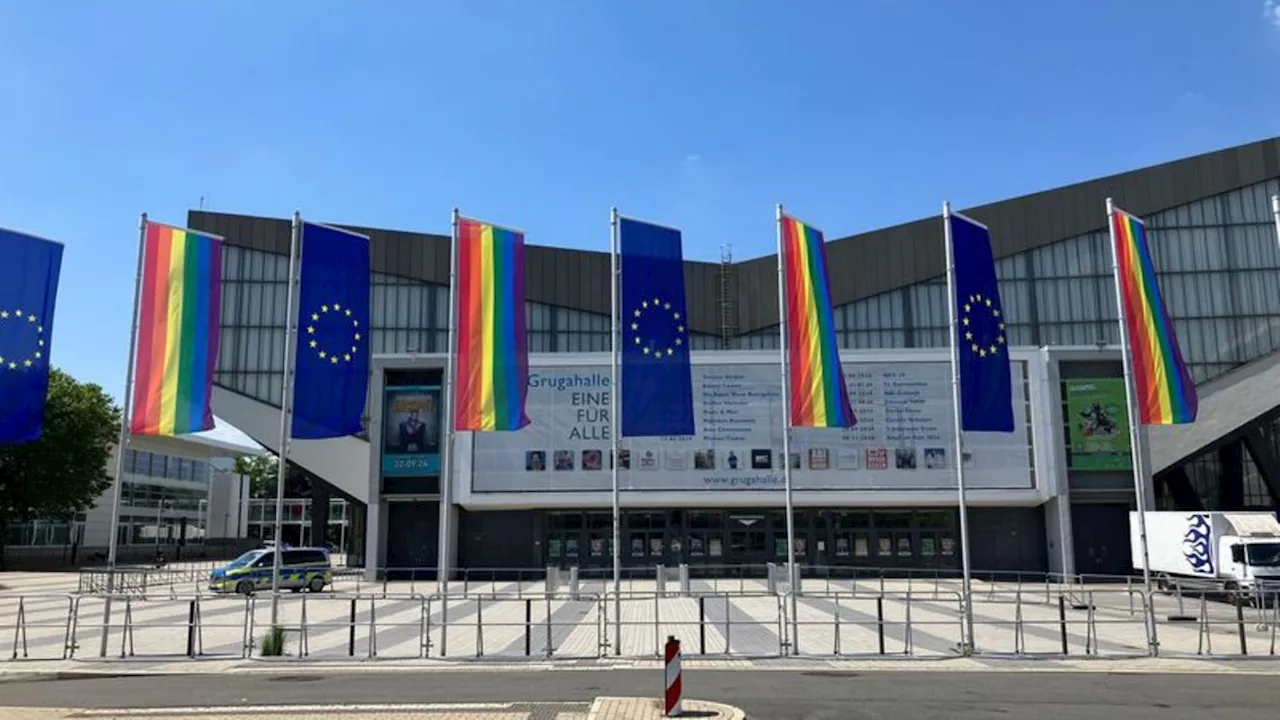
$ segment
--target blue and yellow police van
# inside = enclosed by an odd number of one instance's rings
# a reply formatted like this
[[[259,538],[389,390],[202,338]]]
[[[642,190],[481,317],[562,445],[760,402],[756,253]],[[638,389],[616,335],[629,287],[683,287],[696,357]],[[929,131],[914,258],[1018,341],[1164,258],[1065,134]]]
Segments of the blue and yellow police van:
[[[274,554],[279,548],[267,548],[249,551],[222,567],[212,571],[209,580],[209,589],[215,592],[248,595],[258,590],[271,590]],[[332,584],[333,576],[328,552],[320,548],[287,548],[283,548],[280,587],[298,592],[305,589],[311,592],[320,592]]]

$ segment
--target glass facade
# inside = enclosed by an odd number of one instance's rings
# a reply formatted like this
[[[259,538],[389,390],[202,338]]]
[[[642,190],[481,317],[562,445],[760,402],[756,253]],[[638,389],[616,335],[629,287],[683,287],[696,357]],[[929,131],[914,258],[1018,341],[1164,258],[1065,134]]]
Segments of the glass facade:
[[[1272,180],[1144,217],[1162,292],[1169,308],[1184,357],[1195,380],[1200,383],[1280,348],[1280,296],[1274,289],[1280,263],[1269,197],[1280,192],[1280,181]],[[1117,316],[1107,232],[1103,231],[1064,240],[1000,260],[996,265],[1006,314],[1010,322],[1010,344],[1027,346],[1119,344]],[[834,319],[844,348],[938,347],[947,345],[946,280],[942,278],[891,291],[838,308]],[[760,330],[740,339],[743,348],[777,348],[777,327]]]
[[[221,351],[214,380],[217,384],[266,403],[279,406],[284,358],[285,289],[288,270],[287,257],[233,246],[224,247]],[[410,353],[444,353],[447,345],[448,288],[380,273],[373,273],[370,344],[373,354]],[[579,352],[608,350],[609,316],[530,302],[525,305],[530,352]],[[716,336],[693,333],[692,348],[701,350],[720,346]]]
[[[123,476],[121,480],[121,508],[120,523],[117,529],[117,541],[120,545],[202,543],[206,533],[207,511],[213,467],[206,461],[130,449],[125,451]]]
[[[207,485],[210,481],[211,467],[207,461],[182,458],[144,451],[126,450],[124,470],[127,474],[156,478],[164,478],[197,482]]]
[[[1274,292],[1274,275],[1280,267],[1268,197],[1280,191],[1280,181],[1271,180],[1145,217],[1162,290],[1171,312],[1186,361],[1198,383],[1280,348],[1280,293]],[[1118,333],[1107,233],[1097,231],[1001,259],[997,266],[1012,344],[1025,346],[1117,344]],[[228,245],[224,259],[223,328],[217,383],[258,400],[278,405],[283,354],[286,257]],[[946,283],[941,277],[837,307],[835,317],[841,345],[848,348],[938,347],[947,345]],[[447,339],[447,288],[379,273],[373,276],[371,345],[373,353],[444,352]],[[530,302],[526,307],[531,352],[607,351],[609,316]],[[743,349],[776,349],[778,342],[776,326],[733,338],[727,345]],[[702,334],[693,336],[693,349],[716,349],[726,345],[718,336]]]
[[[312,499],[286,499],[282,507],[282,536],[291,544],[330,544],[344,552],[347,548],[348,538],[353,538],[351,531],[351,514],[346,499],[330,498],[328,526],[325,538],[314,537],[311,531],[312,521]],[[267,499],[250,499],[247,504],[247,537],[262,540],[272,539],[274,533],[275,501]]]
[[[1186,362],[1196,382],[1203,382],[1280,348],[1280,298],[1275,282],[1280,266],[1269,196],[1280,193],[1280,180],[1272,179],[1144,217],[1160,282]],[[1117,314],[1106,230],[1066,239],[999,260],[997,267],[1012,346],[1093,346],[1118,344]],[[228,245],[224,250],[223,331],[216,383],[269,404],[279,405],[283,350],[287,257]],[[947,345],[946,281],[940,277],[836,307],[835,319],[840,345],[847,348],[941,348]],[[373,353],[443,352],[446,344],[447,288],[390,275],[374,274],[371,341]],[[526,305],[531,352],[607,351],[609,316],[531,302]],[[713,335],[693,335],[693,349],[776,349],[779,343],[776,325],[725,340]],[[1214,460],[1206,456],[1188,468],[1196,486],[1213,484]],[[1246,498],[1263,503],[1256,468],[1247,462]]]
[[[212,466],[206,461],[130,449],[124,455],[124,474],[121,479],[121,513],[117,537],[119,545],[201,543],[205,536],[210,488],[212,481]],[[71,522],[45,519],[8,526],[6,535],[8,547],[70,546],[84,543],[88,524],[92,542],[100,542],[94,537],[108,537],[112,494],[110,489],[98,499],[97,507],[90,513],[83,513]]]

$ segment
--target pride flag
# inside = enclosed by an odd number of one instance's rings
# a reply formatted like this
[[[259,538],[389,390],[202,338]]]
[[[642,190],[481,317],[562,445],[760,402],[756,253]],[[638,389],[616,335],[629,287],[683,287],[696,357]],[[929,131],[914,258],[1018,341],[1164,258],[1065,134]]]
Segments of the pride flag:
[[[135,384],[130,426],[134,435],[175,435],[213,429],[214,423],[211,402],[212,375],[218,352],[220,321],[221,237],[150,222],[146,223],[136,349]]]
[[[514,431],[529,424],[526,408],[528,377],[528,355],[526,333],[524,276],[525,247],[523,233],[468,219],[459,218],[456,233],[457,350],[456,359],[455,427],[459,430],[486,431]]]
[[[1143,222],[1124,211],[1114,208],[1111,219],[1117,264],[1117,278],[1120,288],[1132,361],[1134,383],[1141,424],[1177,424],[1194,422],[1198,407],[1196,390],[1183,361],[1172,325],[1159,289]]]
[[[780,214],[785,307],[790,378],[790,425],[806,427],[851,427],[856,424],[843,374],[834,331],[832,302],[824,241],[821,232],[792,217]]]

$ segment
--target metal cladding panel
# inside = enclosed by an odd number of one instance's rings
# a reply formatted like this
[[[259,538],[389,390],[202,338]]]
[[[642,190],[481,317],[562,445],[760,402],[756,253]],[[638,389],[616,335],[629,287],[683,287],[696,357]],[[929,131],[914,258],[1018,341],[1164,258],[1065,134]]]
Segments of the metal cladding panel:
[[[685,283],[689,326],[692,331],[718,335],[721,330],[721,320],[719,312],[719,303],[722,281],[722,273],[720,264],[700,262],[686,262],[684,266]]]
[[[1105,228],[1104,201],[1109,196],[1130,213],[1145,215],[1280,176],[1280,137],[986,205],[958,210],[990,226],[997,259]],[[828,246],[834,304],[840,305],[942,276],[945,271],[941,221],[939,213],[917,221],[832,241]],[[610,313],[609,253],[529,246],[526,282],[527,298],[532,301],[604,315]],[[440,284],[447,284],[449,236],[351,228],[372,235],[374,271]],[[768,256],[736,263],[732,268],[737,275],[737,333],[744,334],[778,324],[776,257]],[[282,254],[288,253],[289,221],[190,210],[188,225],[220,234],[231,244]],[[692,331],[719,333],[719,264],[687,261],[685,274]]]

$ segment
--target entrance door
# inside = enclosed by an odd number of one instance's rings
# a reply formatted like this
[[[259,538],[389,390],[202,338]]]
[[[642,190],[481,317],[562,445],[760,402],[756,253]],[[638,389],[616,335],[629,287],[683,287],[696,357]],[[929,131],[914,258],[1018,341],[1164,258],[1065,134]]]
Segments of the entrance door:
[[[1125,505],[1099,505],[1073,504],[1071,508],[1075,571],[1081,574],[1110,575],[1127,575],[1133,571],[1128,522],[1129,507]]]
[[[875,535],[875,549],[876,564],[881,566],[910,568],[919,566],[917,555],[920,543],[918,532],[912,526],[912,513],[908,511],[886,511],[874,513]]]
[[[687,539],[687,557],[691,568],[709,568],[726,564],[725,513],[718,511],[709,511],[691,510],[686,513]]]
[[[729,563],[737,565],[749,565],[760,566],[757,572],[764,573],[763,565],[773,560],[769,539],[765,513],[730,513],[727,530],[729,537]]]
[[[420,502],[388,502],[387,546],[387,575],[389,579],[435,579],[438,560],[439,503],[434,501]]]
[[[612,513],[588,512],[586,516],[587,537],[582,562],[583,566],[593,568],[611,568],[613,555]]]

